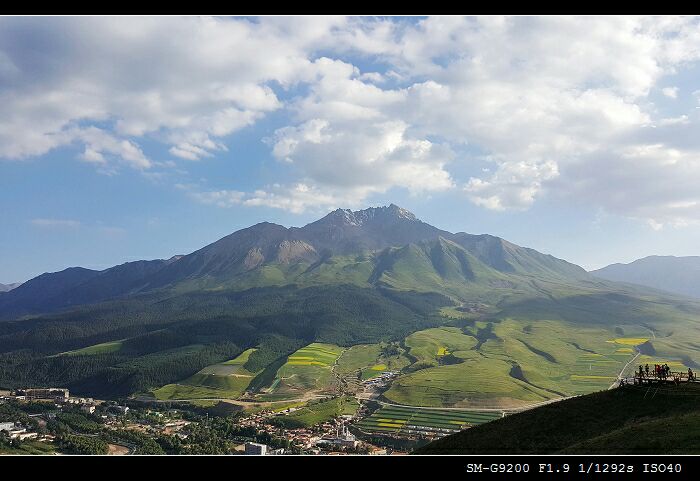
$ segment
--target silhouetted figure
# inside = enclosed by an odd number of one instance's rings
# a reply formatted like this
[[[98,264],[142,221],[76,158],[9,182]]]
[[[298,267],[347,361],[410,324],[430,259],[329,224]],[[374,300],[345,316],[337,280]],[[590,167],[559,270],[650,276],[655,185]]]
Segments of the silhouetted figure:
[[[691,368],[688,368],[688,380],[690,381],[694,380],[694,376],[693,372]]]
[[[642,365],[639,365],[639,378],[641,379],[643,376],[643,369]]]
[[[645,366],[645,370],[647,378],[649,375],[649,367],[648,362]]]
[[[665,363],[664,367],[665,377],[666,379],[669,376],[670,372],[670,368],[667,363],[666,365]]]

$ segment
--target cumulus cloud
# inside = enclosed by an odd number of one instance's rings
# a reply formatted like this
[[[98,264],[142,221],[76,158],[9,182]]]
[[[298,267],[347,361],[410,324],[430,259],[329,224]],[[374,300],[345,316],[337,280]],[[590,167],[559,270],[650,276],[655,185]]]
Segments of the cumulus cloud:
[[[433,17],[425,19],[309,17],[245,19],[199,18],[0,18],[0,100],[7,115],[0,116],[0,158],[21,159],[43,154],[63,145],[79,145],[81,160],[103,167],[119,164],[145,171],[163,163],[146,156],[145,141],[156,140],[177,161],[203,161],[226,152],[228,137],[278,112],[280,124],[261,135],[284,173],[269,186],[252,185],[247,191],[190,189],[186,192],[196,201],[219,206],[268,206],[296,212],[319,207],[358,205],[373,195],[398,187],[416,193],[461,189],[466,201],[493,210],[527,209],[545,195],[592,204],[594,208],[641,219],[655,227],[700,221],[697,196],[691,186],[700,180],[696,166],[700,145],[695,134],[700,118],[694,104],[684,112],[675,100],[681,90],[698,93],[699,87],[672,77],[700,60],[700,21],[691,17],[623,17]]]
[[[195,160],[224,149],[221,138],[254,123],[267,113],[280,108],[281,104],[268,82],[289,85],[297,80],[309,63],[305,48],[341,19],[320,19],[317,29],[302,30],[297,24],[309,24],[307,19],[289,19],[284,26],[275,21],[255,22],[243,19],[156,17],[113,18],[101,17],[20,18],[0,18],[0,99],[5,113],[0,120],[0,158],[21,159],[44,154],[55,148],[76,142],[84,144],[83,160],[104,164],[106,152],[139,169],[148,168],[148,163],[138,151],[138,140],[148,135],[171,145],[171,154],[186,159]],[[110,125],[114,141],[101,151],[84,138],[84,125]]]
[[[664,118],[648,97],[659,80],[700,59],[700,37],[697,19],[676,17],[514,17],[462,18],[454,17],[423,19],[415,24],[398,24],[384,19],[362,30],[363,42],[354,46],[350,40],[356,36],[346,36],[345,48],[384,56],[403,85],[404,99],[388,107],[409,124],[412,135],[444,139],[448,145],[471,144],[483,152],[490,163],[488,170],[477,169],[477,158],[458,158],[453,161],[475,166],[472,176],[462,185],[466,196],[476,204],[493,210],[526,209],[545,193],[563,198],[572,196],[621,215],[643,219],[655,226],[700,220],[693,191],[673,186],[700,181],[694,166],[698,150],[690,131],[699,122],[696,115],[690,113]],[[668,97],[677,96],[678,88],[669,86],[661,91]],[[661,179],[666,183],[664,189],[655,186]]]
[[[676,99],[679,91],[678,87],[666,87],[661,89],[664,96],[674,99]]]
[[[189,196],[199,202],[224,208],[228,208],[241,205],[246,206],[262,206],[286,210],[295,213],[301,213],[308,210],[324,210],[342,207],[354,207],[359,206],[358,200],[365,198],[369,193],[365,188],[335,189],[329,189],[303,183],[298,183],[291,185],[274,184],[264,189],[259,189],[249,193],[233,190],[199,191],[196,186],[180,186],[180,188],[187,191]]]

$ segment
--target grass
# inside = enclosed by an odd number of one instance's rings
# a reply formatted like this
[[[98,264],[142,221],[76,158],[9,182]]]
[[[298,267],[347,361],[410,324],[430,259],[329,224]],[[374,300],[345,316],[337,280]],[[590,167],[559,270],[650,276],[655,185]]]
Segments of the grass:
[[[53,454],[56,452],[56,448],[54,444],[36,440],[26,440],[21,443],[21,446],[17,448],[13,447],[6,447],[0,446],[0,455],[4,454],[23,455],[30,455]]]
[[[575,325],[559,320],[527,321],[509,318],[498,322],[477,321],[468,323],[462,328],[451,326],[423,330],[407,336],[405,343],[416,361],[407,374],[400,376],[384,394],[387,399],[398,404],[435,407],[502,408],[516,407],[561,397],[588,393],[607,388],[635,352],[619,352],[620,345],[609,342],[615,332],[613,328],[594,325]],[[624,342],[645,341],[641,338],[618,338]],[[441,362],[441,357],[449,354],[453,361],[448,364]]]
[[[69,356],[86,355],[95,355],[104,354],[115,353],[121,350],[124,339],[120,340],[102,343],[89,346],[76,350],[60,353],[59,355]]]
[[[288,415],[281,415],[274,418],[274,423],[289,428],[294,428],[309,427],[329,421],[341,415],[354,415],[359,407],[358,402],[352,396],[342,396],[339,397],[310,404]]]
[[[651,402],[646,387],[630,386],[574,398],[520,413],[440,439],[418,450],[418,454],[540,454],[563,453],[592,454],[666,454],[675,453],[700,454],[700,384],[682,384],[678,386],[670,385],[659,389]]]
[[[316,391],[329,392],[333,386],[332,368],[343,351],[339,346],[320,343],[312,343],[298,350],[289,356],[286,361],[278,370],[274,381],[264,394],[264,399],[273,400],[280,400],[299,397],[306,393]]]
[[[256,349],[248,349],[235,358],[224,362],[208,366],[192,376],[180,382],[166,385],[152,392],[155,397],[160,400],[187,399],[236,399],[243,394],[252,380],[258,373],[250,372],[243,367],[250,355]]]
[[[379,375],[384,371],[398,371],[409,365],[411,362],[399,348],[391,355],[388,350],[389,345],[383,344],[366,344],[353,346],[343,352],[338,360],[338,364],[336,368],[338,374],[349,380],[365,380],[373,378]]]

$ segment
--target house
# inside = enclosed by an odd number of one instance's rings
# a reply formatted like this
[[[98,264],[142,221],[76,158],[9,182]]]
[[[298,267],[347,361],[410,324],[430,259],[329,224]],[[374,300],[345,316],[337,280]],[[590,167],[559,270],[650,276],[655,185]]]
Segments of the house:
[[[267,445],[251,442],[247,442],[245,445],[245,455],[267,455]]]
[[[0,422],[0,431],[4,431],[9,432],[15,429],[15,423],[13,422]]]

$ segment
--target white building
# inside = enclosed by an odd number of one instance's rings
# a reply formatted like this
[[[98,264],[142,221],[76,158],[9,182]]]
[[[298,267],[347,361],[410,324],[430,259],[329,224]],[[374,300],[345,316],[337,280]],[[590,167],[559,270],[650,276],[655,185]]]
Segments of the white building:
[[[245,455],[267,455],[267,445],[251,442],[245,442]]]
[[[13,422],[0,422],[0,431],[5,431],[9,432],[15,429],[15,423]]]

